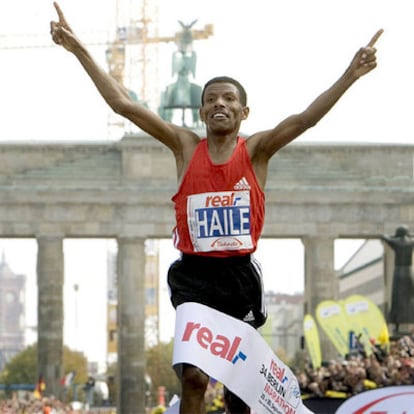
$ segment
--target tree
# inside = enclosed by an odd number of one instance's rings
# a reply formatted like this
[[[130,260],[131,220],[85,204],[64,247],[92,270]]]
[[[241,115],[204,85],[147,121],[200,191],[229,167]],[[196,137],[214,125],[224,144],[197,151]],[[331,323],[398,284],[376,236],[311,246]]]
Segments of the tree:
[[[5,384],[36,384],[38,374],[37,365],[37,343],[29,346],[24,350],[18,354],[7,363],[4,369],[0,374],[0,383]],[[76,374],[74,380],[75,383],[82,384],[86,381],[88,376],[87,367],[87,360],[83,353],[70,350],[68,347],[64,346],[63,353],[63,370],[65,374],[75,370]]]
[[[177,377],[171,365],[173,350],[173,342],[172,340],[168,343],[159,342],[160,343],[148,349],[146,353],[146,361],[147,373],[151,379],[152,387],[151,385],[152,396],[156,398],[157,391],[159,386],[164,386],[166,389],[167,398],[170,398],[175,394],[179,395],[180,391],[180,385]]]
[[[88,378],[88,362],[86,356],[82,352],[70,350],[68,347],[64,346],[63,351],[63,368],[65,374],[73,371],[75,372],[74,383],[79,384],[85,384]]]
[[[147,406],[155,406],[158,402],[157,397],[158,387],[163,386],[166,392],[166,403],[168,404],[170,398],[175,394],[179,395],[180,391],[180,385],[177,377],[171,365],[173,349],[173,339],[168,343],[161,343],[146,350],[146,365],[147,377],[150,382],[147,386],[147,390],[149,394],[146,399]],[[110,400],[116,404],[118,382],[117,373],[117,364],[116,362],[108,366],[106,373],[108,386],[110,393]]]
[[[5,365],[4,370],[0,374],[0,382],[7,385],[14,384],[35,384],[37,380],[37,344],[28,347],[24,350],[16,355]]]

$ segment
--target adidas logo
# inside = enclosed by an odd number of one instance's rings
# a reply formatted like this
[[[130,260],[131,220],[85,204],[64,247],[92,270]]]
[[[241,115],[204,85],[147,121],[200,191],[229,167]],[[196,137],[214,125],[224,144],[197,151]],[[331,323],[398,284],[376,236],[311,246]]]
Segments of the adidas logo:
[[[244,177],[241,179],[240,179],[234,187],[235,190],[250,190],[251,187],[250,186],[246,178]]]
[[[243,321],[247,322],[252,321],[256,320],[255,319],[254,315],[253,314],[252,310],[250,310],[247,315],[243,318]]]

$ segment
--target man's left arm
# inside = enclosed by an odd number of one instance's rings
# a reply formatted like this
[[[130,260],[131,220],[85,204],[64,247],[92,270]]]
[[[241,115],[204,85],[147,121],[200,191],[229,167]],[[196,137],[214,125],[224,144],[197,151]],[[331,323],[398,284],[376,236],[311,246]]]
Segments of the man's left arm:
[[[340,98],[350,87],[358,79],[371,71],[377,66],[375,43],[384,30],[380,29],[365,47],[360,48],[343,74],[333,85],[315,99],[303,112],[290,116],[277,125],[274,129],[257,133],[249,139],[251,147],[250,152],[253,161],[255,157],[267,162],[274,153],[307,130],[315,125],[324,117]]]

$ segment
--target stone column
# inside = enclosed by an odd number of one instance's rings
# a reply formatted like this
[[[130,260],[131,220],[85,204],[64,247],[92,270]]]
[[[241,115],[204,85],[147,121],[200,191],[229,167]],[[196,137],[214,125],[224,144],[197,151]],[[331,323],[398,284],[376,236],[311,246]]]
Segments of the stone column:
[[[38,244],[37,265],[38,307],[38,374],[43,376],[46,385],[45,394],[60,397],[60,382],[63,372],[63,293],[64,273],[63,238],[59,236],[41,236],[36,239]]]
[[[118,286],[118,381],[119,387],[117,412],[124,414],[145,414],[145,408],[145,238],[118,238],[117,282]]]
[[[334,265],[334,237],[309,236],[302,239],[305,249],[305,314],[310,313],[314,318],[316,308],[319,303],[325,300],[337,300],[339,296],[339,282],[335,274]],[[322,358],[324,360],[330,359],[337,354],[328,337],[319,329],[321,342]]]

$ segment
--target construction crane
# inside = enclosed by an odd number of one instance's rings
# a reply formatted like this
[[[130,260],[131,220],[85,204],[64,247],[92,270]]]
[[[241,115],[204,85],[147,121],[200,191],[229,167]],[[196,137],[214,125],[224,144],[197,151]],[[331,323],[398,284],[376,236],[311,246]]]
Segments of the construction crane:
[[[121,83],[125,84],[126,75],[125,70],[128,66],[139,66],[141,70],[139,94],[140,100],[146,102],[152,102],[151,92],[155,89],[147,87],[148,83],[154,78],[154,70],[158,73],[157,54],[150,48],[155,48],[157,43],[175,42],[177,44],[181,43],[183,32],[178,32],[171,36],[164,36],[152,35],[148,29],[151,25],[151,21],[141,20],[132,21],[130,27],[118,26],[116,37],[114,41],[109,44],[107,51],[107,61],[110,74]],[[207,23],[202,30],[192,30],[192,36],[194,40],[206,39],[213,34],[213,25]],[[128,47],[132,47],[137,45],[141,48],[140,53],[133,54],[130,58],[135,59],[135,63],[139,61],[139,65],[135,65],[133,61],[127,62],[128,56]],[[156,99],[158,100],[158,93]]]
[[[80,33],[79,36],[87,46],[106,46],[106,60],[108,67],[108,72],[129,91],[131,97],[153,110],[157,110],[160,102],[159,79],[159,53],[158,44],[163,43],[174,42],[179,45],[182,41],[183,32],[178,32],[171,36],[160,36],[158,27],[159,17],[159,0],[116,0],[115,24],[116,28],[114,39],[108,40],[109,32],[94,32]],[[0,49],[14,49],[45,48],[53,46],[49,35],[36,33],[28,34],[0,35]],[[109,136],[121,135],[134,129],[132,125],[116,114],[111,113],[108,120]],[[192,40],[206,39],[213,34],[213,26],[209,23],[201,30],[192,30]]]
[[[160,104],[159,77],[159,68],[158,59],[159,55],[158,44],[163,43],[173,42],[179,45],[183,43],[183,36],[188,35],[188,29],[177,32],[172,36],[160,36],[158,28],[158,0],[141,0],[141,10],[131,4],[125,19],[125,7],[121,6],[122,0],[118,0],[117,30],[115,40],[108,45],[106,55],[109,72],[112,76],[126,87],[131,97],[152,109],[157,110]],[[213,25],[207,23],[202,30],[191,29],[191,36],[192,40],[206,39],[213,34]],[[125,129],[126,121],[114,114],[109,125],[120,126],[125,130],[134,129],[132,125]],[[131,19],[131,16],[140,16],[139,19]]]

